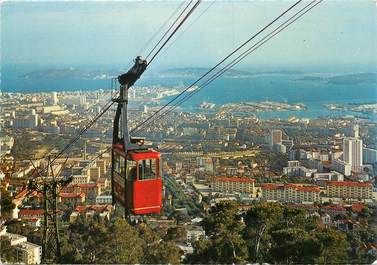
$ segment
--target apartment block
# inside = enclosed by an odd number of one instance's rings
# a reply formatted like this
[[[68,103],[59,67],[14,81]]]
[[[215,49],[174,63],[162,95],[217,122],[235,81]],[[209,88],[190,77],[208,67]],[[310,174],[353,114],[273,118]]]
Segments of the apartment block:
[[[286,202],[312,202],[319,201],[320,188],[316,186],[304,186],[292,184],[278,184],[270,183],[262,185],[262,198],[266,200]]]
[[[255,179],[243,177],[242,178],[232,177],[215,177],[212,182],[211,186],[213,191],[219,192],[234,193],[253,193],[254,189],[254,187]]]
[[[372,197],[372,192],[373,188],[371,183],[360,182],[344,181],[329,181],[327,184],[327,194],[329,197],[333,197],[351,199],[371,199]]]

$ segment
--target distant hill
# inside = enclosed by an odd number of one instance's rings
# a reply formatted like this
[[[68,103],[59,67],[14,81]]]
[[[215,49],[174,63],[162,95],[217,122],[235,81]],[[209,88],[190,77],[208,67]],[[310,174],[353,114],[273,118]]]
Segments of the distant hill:
[[[60,79],[83,80],[106,80],[116,76],[120,73],[126,72],[128,70],[112,70],[78,69],[72,67],[68,68],[52,69],[47,69],[32,71],[17,77],[24,79]],[[154,72],[147,71],[143,76],[158,78],[198,78],[208,71],[211,68],[197,67],[187,67],[183,68],[175,68]],[[279,71],[259,72],[251,72],[242,70],[230,69],[223,74],[222,76],[226,78],[243,78],[274,75],[302,75],[302,71],[283,70]],[[312,77],[303,76],[302,80],[311,80]],[[339,82],[342,80],[334,80],[331,82]],[[218,68],[214,73],[223,68]]]
[[[329,83],[327,84],[342,85],[351,85],[364,83],[375,84],[377,83],[377,73],[355,73],[353,74],[345,74],[327,77],[317,76],[306,75],[302,77],[297,79],[299,81],[321,81]]]
[[[188,68],[173,68],[162,71],[158,73],[158,76],[163,77],[169,77],[194,78],[199,77],[208,71],[211,68],[204,68],[200,67],[196,68],[194,67],[190,67]],[[226,77],[245,77],[253,75],[252,73],[245,71],[235,70],[231,69],[224,73],[225,78]],[[220,70],[221,68],[217,69]]]
[[[163,77],[170,77],[178,78],[176,77],[187,78],[195,78],[199,77],[208,71],[211,68],[195,67],[188,67],[186,68],[174,68],[166,70],[159,72],[158,76]],[[252,72],[240,70],[230,69],[224,73],[223,76],[229,78],[240,78],[253,77],[261,75],[277,75],[275,74],[283,75],[287,75],[302,74],[302,71],[292,71],[286,70],[270,72]],[[223,68],[219,68],[214,72],[216,72]]]
[[[377,83],[377,73],[355,73],[357,74],[353,74],[341,75],[328,78],[328,83],[333,84],[350,85],[354,84],[367,83]]]
[[[26,79],[32,78],[39,79],[77,79],[86,80],[105,79],[109,79],[113,76],[109,71],[93,70],[89,70],[77,69],[70,67],[71,68],[55,69],[50,69],[40,70],[29,72],[18,77]]]

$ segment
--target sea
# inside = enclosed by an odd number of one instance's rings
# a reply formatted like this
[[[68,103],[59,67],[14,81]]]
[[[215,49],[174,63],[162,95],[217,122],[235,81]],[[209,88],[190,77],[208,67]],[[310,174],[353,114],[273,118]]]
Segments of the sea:
[[[229,103],[254,102],[271,101],[292,104],[301,103],[306,106],[306,110],[294,111],[280,111],[258,112],[251,114],[262,119],[288,119],[292,117],[303,119],[349,117],[377,120],[376,115],[349,111],[336,111],[325,108],[323,104],[362,104],[377,103],[377,82],[344,84],[334,84],[324,81],[313,79],[303,79],[302,77],[312,73],[278,73],[258,74],[245,77],[225,77],[219,78],[201,90],[181,106],[182,110],[189,111],[202,111],[198,107],[203,101],[215,103],[217,107]],[[1,92],[32,93],[59,91],[83,91],[87,90],[110,89],[111,85],[110,79],[71,79],[67,78],[61,79],[24,77],[25,69],[3,68],[1,79]],[[196,79],[192,77],[170,77],[155,75],[146,75],[136,82],[136,86],[186,87],[193,83]],[[172,98],[165,98],[165,102]]]

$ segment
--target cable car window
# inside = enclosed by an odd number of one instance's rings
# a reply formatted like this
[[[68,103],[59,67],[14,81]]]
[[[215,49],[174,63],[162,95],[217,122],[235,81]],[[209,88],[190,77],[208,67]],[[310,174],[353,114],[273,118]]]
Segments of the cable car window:
[[[138,164],[139,164],[139,180],[155,179],[156,177],[156,164],[154,160],[140,160]]]
[[[127,160],[127,179],[131,181],[136,180],[137,178],[136,162],[133,160]]]

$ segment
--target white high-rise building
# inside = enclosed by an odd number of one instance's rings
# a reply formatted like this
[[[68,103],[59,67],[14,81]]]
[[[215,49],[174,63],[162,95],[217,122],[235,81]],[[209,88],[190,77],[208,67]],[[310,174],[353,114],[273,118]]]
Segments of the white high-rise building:
[[[280,130],[272,130],[270,134],[270,145],[272,146],[276,144],[280,144],[281,146],[282,142],[282,131]]]
[[[57,92],[52,92],[51,102],[53,105],[57,105],[58,101],[58,99]]]
[[[359,138],[359,125],[357,124],[356,123],[353,127],[353,137],[355,138]]]
[[[13,120],[13,127],[16,128],[34,128],[38,126],[38,114],[34,114],[32,115],[27,115],[21,116]]]
[[[82,106],[85,105],[87,103],[86,96],[84,95],[80,95],[79,103],[81,107]]]
[[[363,147],[362,140],[357,138],[345,138],[343,141],[343,160],[347,163],[351,164],[351,167],[353,171],[360,171],[362,170],[363,160]]]

